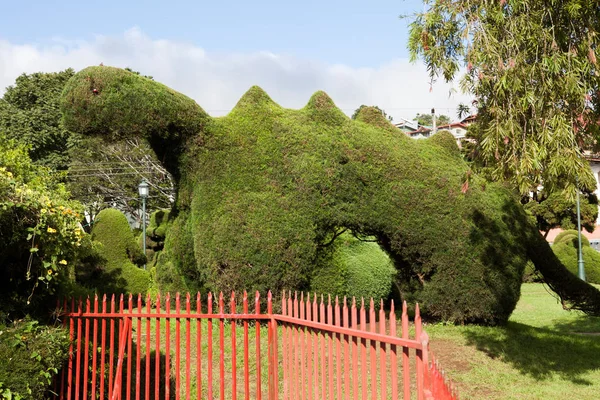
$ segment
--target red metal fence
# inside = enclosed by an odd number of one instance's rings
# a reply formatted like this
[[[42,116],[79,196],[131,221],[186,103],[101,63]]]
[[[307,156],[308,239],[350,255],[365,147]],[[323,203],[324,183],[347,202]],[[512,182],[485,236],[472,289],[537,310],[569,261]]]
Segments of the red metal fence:
[[[397,320],[393,302],[387,314],[381,301],[377,310],[372,299],[367,309],[362,303],[335,300],[299,295],[283,294],[281,301],[281,313],[274,313],[271,292],[267,297],[266,314],[261,309],[261,300],[258,293],[250,300],[244,292],[240,310],[234,293],[226,301],[222,293],[216,299],[209,293],[204,301],[198,293],[193,299],[188,295],[163,298],[120,297],[118,305],[114,297],[63,303],[63,323],[69,328],[72,341],[69,361],[55,383],[56,398],[61,400],[100,399],[122,400],[221,399],[286,399],[301,400],[334,399],[457,399],[453,388],[445,379],[429,350],[427,333],[423,332],[418,304],[415,308],[414,322],[410,325],[406,302],[402,308],[401,319]]]

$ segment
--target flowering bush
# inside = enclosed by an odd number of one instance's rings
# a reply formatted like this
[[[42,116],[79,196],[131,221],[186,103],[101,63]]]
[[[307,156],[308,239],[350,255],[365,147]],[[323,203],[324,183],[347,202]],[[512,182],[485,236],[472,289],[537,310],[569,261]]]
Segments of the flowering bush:
[[[52,173],[46,168],[33,164],[28,156],[26,148],[8,140],[0,132],[0,263],[3,267],[0,271],[0,312],[4,313],[0,318],[12,313],[24,314],[34,312],[37,306],[47,304],[45,296],[54,292],[59,281],[73,275],[72,264],[76,256],[76,251],[84,234],[80,227],[80,205],[68,199],[68,193],[56,173]]]

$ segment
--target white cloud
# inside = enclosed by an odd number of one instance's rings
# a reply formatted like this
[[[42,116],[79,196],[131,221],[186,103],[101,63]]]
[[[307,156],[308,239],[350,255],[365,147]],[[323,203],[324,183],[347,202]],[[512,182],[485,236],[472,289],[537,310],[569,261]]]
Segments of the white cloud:
[[[52,38],[47,44],[14,44],[0,38],[0,93],[22,73],[58,71],[70,67],[78,70],[90,65],[100,64],[131,68],[146,74],[194,99],[212,115],[223,115],[235,105],[237,101],[251,85],[260,85],[281,106],[300,109],[317,89],[326,91],[338,106],[349,114],[361,104],[377,105],[396,118],[403,117],[409,118],[418,112],[429,112],[432,107],[454,118],[459,102],[470,102],[470,97],[457,93],[448,97],[452,85],[437,82],[430,93],[429,80],[424,66],[420,63],[412,64],[406,59],[392,59],[387,63],[375,68],[355,68],[345,65],[332,65],[269,52],[241,53],[209,53],[190,43],[151,39],[138,29],[134,28],[127,31],[121,36],[98,36],[89,41]]]

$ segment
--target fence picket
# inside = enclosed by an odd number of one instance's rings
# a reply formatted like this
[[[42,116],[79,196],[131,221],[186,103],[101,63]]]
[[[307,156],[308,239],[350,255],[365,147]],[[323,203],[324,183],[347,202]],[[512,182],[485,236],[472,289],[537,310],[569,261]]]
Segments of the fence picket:
[[[189,317],[187,317],[185,323],[186,321],[186,355],[185,359],[186,367],[186,379],[185,383],[186,387],[185,394],[186,392],[186,400],[190,400],[191,376],[190,374],[191,370],[191,321]],[[190,315],[191,314],[190,293],[186,293],[185,308],[187,314]]]
[[[171,336],[170,327],[170,318],[167,316],[165,320],[165,371],[164,380],[165,394],[165,400],[169,400],[170,398],[170,340],[170,334]],[[168,316],[171,312],[170,294],[168,291],[165,298],[165,311]]]
[[[387,400],[387,385],[386,356],[387,354],[385,346],[386,346],[385,342],[381,341],[379,342],[380,350],[380,358],[381,392],[381,400]],[[386,320],[384,308],[383,300],[380,301],[379,320],[379,333],[386,336]]]
[[[176,322],[176,330],[175,334],[176,336],[175,341],[176,345],[175,354],[175,370],[176,368],[175,378],[176,382],[175,383],[175,394],[176,400],[180,400],[180,370],[180,326],[181,322],[179,317],[176,317],[175,324]],[[176,314],[179,315],[181,314],[180,307],[180,293],[176,291],[176,297],[175,301],[176,305]]]
[[[137,326],[136,333],[137,331],[136,352],[136,400],[140,400],[141,396],[141,345],[142,341],[141,334],[142,336],[141,322],[141,318],[136,318],[137,322]],[[142,308],[142,303],[141,294],[138,294],[137,301],[137,309],[140,313]],[[94,395],[91,399],[95,399]]]
[[[160,394],[160,352],[161,346],[160,337],[160,320],[158,320],[155,325],[155,361],[155,400],[159,400]],[[159,314],[161,313],[161,300],[160,293],[157,293],[156,302],[156,313]]]
[[[213,339],[212,322],[212,318],[210,318],[210,314],[212,314],[213,307],[212,300],[212,293],[209,292],[207,302],[207,314],[209,314],[209,318],[207,321],[207,330],[208,350],[207,348],[208,356],[208,380],[207,378],[208,386],[208,399],[213,399],[213,362],[212,358],[213,354]]]
[[[83,398],[87,398],[88,383],[89,359],[89,339],[90,319],[85,317],[85,325],[84,348],[84,364],[83,371],[84,375],[83,380]],[[85,312],[88,313],[90,312],[90,299],[88,295],[85,304]]]
[[[390,355],[391,359],[390,364],[391,374],[391,389],[392,399],[397,399],[398,397],[397,367],[397,346],[394,344],[390,344]],[[389,322],[390,336],[396,337],[396,324],[397,324],[395,312],[395,307],[393,299],[391,305],[389,318]]]
[[[237,376],[236,339],[236,325],[235,321],[231,321],[231,339],[232,359],[231,364],[232,386],[232,400],[237,400]],[[235,315],[236,311],[235,294],[234,292],[231,293],[230,308],[230,313]],[[221,352],[224,353],[224,349],[222,347]]]
[[[342,396],[342,383],[341,379],[342,375],[341,366],[341,337],[340,333],[335,333],[335,340],[336,354],[335,358],[336,370],[336,387],[337,399],[341,400]],[[341,317],[338,296],[336,296],[335,299],[334,311],[335,319],[334,323],[336,327],[341,327]]]
[[[145,345],[146,353],[145,360],[146,364],[145,369],[145,400],[150,400],[150,382],[151,370],[150,359],[151,345],[150,338],[151,322],[149,316],[146,319],[146,347]],[[151,298],[149,292],[146,297],[146,311],[148,315],[150,315],[151,311]],[[159,321],[156,322],[159,323]]]
[[[256,321],[255,326],[255,338],[256,364],[256,399],[261,400],[262,396],[262,389],[261,360],[261,347],[260,342],[261,338],[260,333],[261,327],[259,321]],[[260,305],[260,294],[257,290],[255,293],[255,313],[257,316],[261,314]]]

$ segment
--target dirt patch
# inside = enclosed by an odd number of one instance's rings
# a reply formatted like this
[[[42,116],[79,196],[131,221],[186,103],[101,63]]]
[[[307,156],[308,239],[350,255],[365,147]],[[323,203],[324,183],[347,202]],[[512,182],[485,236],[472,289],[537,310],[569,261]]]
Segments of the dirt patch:
[[[436,358],[445,370],[451,370],[461,372],[469,372],[472,368],[470,362],[464,359],[469,357],[465,353],[465,347],[458,345],[455,341],[444,339],[435,339],[430,343],[430,347]]]

